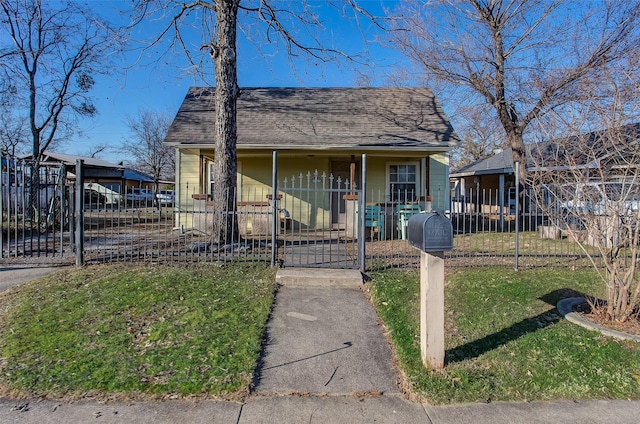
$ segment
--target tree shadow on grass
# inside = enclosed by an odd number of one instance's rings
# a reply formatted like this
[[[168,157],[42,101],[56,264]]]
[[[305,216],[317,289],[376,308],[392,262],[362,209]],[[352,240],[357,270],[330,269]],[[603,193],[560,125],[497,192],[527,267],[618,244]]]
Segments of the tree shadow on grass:
[[[445,363],[450,364],[463,361],[464,360],[476,358],[509,342],[517,339],[527,334],[533,333],[539,330],[550,326],[560,321],[563,318],[555,307],[560,299],[571,297],[583,297],[584,294],[568,288],[562,288],[544,295],[538,298],[555,308],[535,316],[527,318],[500,331],[445,351]]]

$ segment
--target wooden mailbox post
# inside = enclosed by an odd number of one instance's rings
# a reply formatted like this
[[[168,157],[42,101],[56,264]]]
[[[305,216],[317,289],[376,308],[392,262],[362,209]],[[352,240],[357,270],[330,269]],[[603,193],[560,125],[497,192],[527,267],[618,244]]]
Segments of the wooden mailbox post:
[[[422,360],[426,367],[436,369],[444,368],[445,353],[444,348],[444,251],[453,249],[453,232],[450,220],[438,213],[422,213],[411,216],[408,223],[408,240],[412,246],[421,250],[420,279],[420,335]]]

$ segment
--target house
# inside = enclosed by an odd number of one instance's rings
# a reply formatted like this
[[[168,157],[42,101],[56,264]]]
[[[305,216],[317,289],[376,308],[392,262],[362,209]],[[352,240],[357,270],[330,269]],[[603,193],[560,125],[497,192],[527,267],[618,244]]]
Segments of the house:
[[[154,190],[154,178],[147,174],[129,168],[125,168],[123,176],[123,183],[126,191],[129,192],[134,188],[143,188],[151,190]]]
[[[129,192],[135,188],[143,188],[154,191],[155,184],[152,176],[133,169],[124,167],[121,163],[117,164],[96,158],[45,151],[40,164],[44,166],[41,172],[41,178],[50,180],[52,177],[47,169],[57,169],[62,164],[66,166],[67,179],[75,180],[75,167],[78,160],[83,160],[85,189],[94,191],[107,197],[106,203],[117,203],[122,193]],[[160,181],[160,188],[170,186],[173,182],[165,181]]]
[[[42,156],[41,163],[55,165],[64,164],[68,174],[75,175],[75,167],[78,160],[83,160],[85,182],[90,182],[99,183],[115,191],[115,187],[120,187],[123,178],[124,168],[122,165],[113,163],[95,158],[45,151]]]
[[[98,203],[112,205],[120,203],[120,190],[123,180],[124,166],[95,158],[44,151],[39,164],[40,196],[45,199],[50,199],[56,189],[58,190],[69,181],[74,181],[76,177],[76,165],[79,160],[83,162],[85,201],[89,203]],[[32,154],[22,158],[19,167],[25,164],[32,158]]]
[[[484,159],[478,160],[451,172],[450,177],[452,192],[452,199],[459,199],[467,195],[467,193],[485,190],[496,190],[500,188],[513,187],[515,180],[511,147],[506,149],[496,151],[494,155]]]
[[[640,122],[612,129],[608,129],[526,145],[526,169],[531,178],[538,183],[545,183],[552,173],[553,179],[557,183],[559,175],[566,175],[565,182],[570,183],[593,180],[624,181],[631,174],[637,173],[639,155],[638,143],[640,139]],[[496,152],[493,156],[476,161],[450,173],[450,186],[453,212],[468,212],[480,203],[484,213],[490,210],[508,208],[512,213],[515,196],[515,176],[512,152],[511,147]]]
[[[272,152],[278,152],[277,174],[281,179],[318,172],[350,183],[352,187],[361,187],[361,156],[367,154],[367,203],[423,202],[431,198],[433,210],[445,211],[448,204],[448,151],[459,141],[449,121],[430,90],[423,88],[243,88],[237,100],[237,167],[238,204],[267,200],[261,193],[270,192],[272,181]],[[215,88],[190,88],[168,132],[165,144],[176,147],[176,198],[179,211],[193,211],[194,203],[207,198],[216,187],[212,167],[215,154],[213,146],[215,116],[214,109]],[[293,219],[308,226],[332,225],[341,219],[336,212],[345,209],[338,201],[327,205],[315,205],[314,216],[294,216]],[[182,216],[183,224],[190,218]]]

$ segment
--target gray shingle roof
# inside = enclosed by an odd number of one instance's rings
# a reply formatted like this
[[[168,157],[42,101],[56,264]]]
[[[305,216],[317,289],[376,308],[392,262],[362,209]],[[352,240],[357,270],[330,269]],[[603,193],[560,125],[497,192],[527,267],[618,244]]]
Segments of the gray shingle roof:
[[[573,168],[585,168],[597,166],[598,160],[610,159],[613,163],[620,158],[627,158],[626,162],[632,162],[636,159],[637,146],[639,142],[640,123],[633,123],[611,130],[604,130],[596,131],[577,136],[571,136],[549,141],[526,144],[527,169],[532,171]],[[508,148],[490,157],[476,161],[452,172],[449,177],[458,178],[476,175],[512,173],[513,167],[512,148]],[[612,143],[620,142],[617,149],[612,149]]]
[[[306,148],[310,149],[343,148],[401,148],[435,150],[444,150],[457,143],[458,139],[447,117],[442,110],[431,91],[425,88],[409,89],[403,88],[243,88],[237,102],[238,149],[261,148]],[[215,116],[214,111],[215,88],[191,88],[188,93],[169,131],[164,143],[187,145],[213,145]]]
[[[487,158],[479,160],[464,166],[462,168],[455,170],[450,173],[450,178],[458,178],[475,175],[509,173],[513,172],[513,167],[512,150],[510,147]]]
[[[43,154],[43,161],[52,161],[61,162],[68,166],[75,166],[77,160],[83,160],[85,165],[85,166],[89,166],[103,168],[109,168],[120,169],[125,168],[121,165],[115,164],[101,159],[82,156],[46,151]]]

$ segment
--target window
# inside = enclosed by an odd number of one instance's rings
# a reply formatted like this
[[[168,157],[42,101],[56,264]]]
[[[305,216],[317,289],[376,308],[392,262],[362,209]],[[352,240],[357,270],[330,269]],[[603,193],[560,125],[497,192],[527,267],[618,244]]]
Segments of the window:
[[[213,162],[209,162],[208,170],[209,168],[209,170],[207,178],[208,178],[208,187],[209,189],[208,194],[212,195],[214,191],[214,166]]]
[[[389,200],[401,203],[415,201],[416,197],[419,193],[418,177],[419,167],[419,163],[415,162],[406,162],[408,163],[388,164],[388,178]]]
[[[215,178],[214,177],[214,165],[213,161],[207,161],[208,165],[207,167],[208,171],[206,176],[207,180],[207,186],[206,186],[208,190],[207,194],[212,195],[214,191]],[[236,182],[237,186],[236,188],[238,193],[237,201],[241,201],[241,184],[242,180],[241,178],[242,168],[242,164],[239,160],[237,163],[237,178]]]

